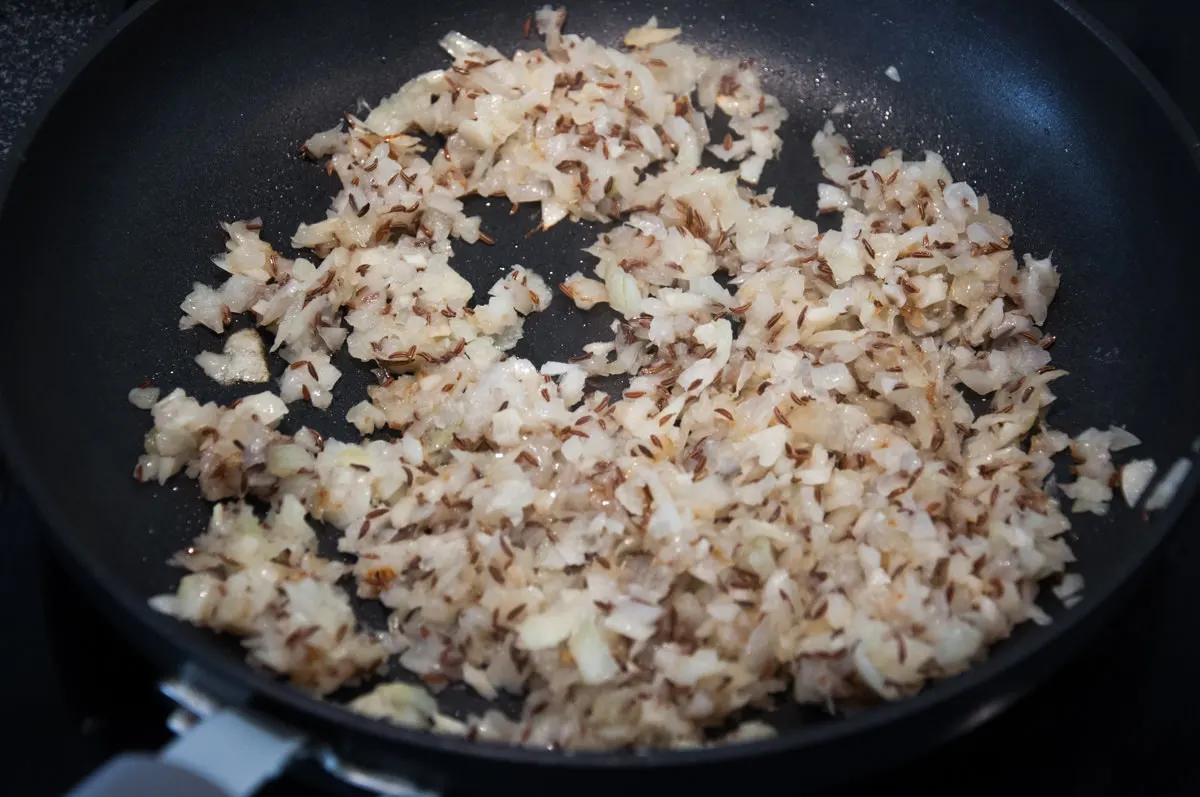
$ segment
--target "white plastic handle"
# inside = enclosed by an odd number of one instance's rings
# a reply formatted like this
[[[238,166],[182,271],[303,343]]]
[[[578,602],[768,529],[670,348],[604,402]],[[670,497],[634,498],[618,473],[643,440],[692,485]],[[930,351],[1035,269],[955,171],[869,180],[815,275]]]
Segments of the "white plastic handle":
[[[127,753],[112,759],[73,789],[66,797],[161,797],[166,794],[175,797],[230,797],[227,793],[209,781],[186,770],[165,762],[155,756],[144,753]]]
[[[210,714],[166,747],[157,758],[143,754],[126,754],[113,760],[74,789],[68,797],[159,797],[169,794],[175,797],[249,797],[263,784],[277,776],[303,746],[302,737],[277,732],[232,710],[224,709]]]

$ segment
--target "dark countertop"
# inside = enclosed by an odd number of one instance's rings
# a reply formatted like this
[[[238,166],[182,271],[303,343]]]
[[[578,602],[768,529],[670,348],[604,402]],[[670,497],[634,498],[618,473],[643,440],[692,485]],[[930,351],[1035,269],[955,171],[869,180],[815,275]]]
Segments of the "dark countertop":
[[[1073,663],[1002,716],[932,754],[843,794],[881,796],[920,793],[924,797],[1035,794],[1169,797],[1200,794],[1200,757],[1188,753],[1200,742],[1200,695],[1185,682],[1200,660],[1200,635],[1196,634],[1193,562],[1200,560],[1200,515],[1194,507],[1166,547],[1165,555],[1131,603]],[[39,540],[31,510],[19,494],[0,498],[0,532],[8,535],[0,568],[0,593],[10,608],[3,617],[8,662],[0,679],[0,704],[13,732],[0,755],[3,795],[57,795],[118,749],[157,747],[169,737],[162,723],[167,708],[153,692],[153,673],[82,600]],[[116,4],[113,0],[0,0],[0,160],[7,154],[17,131],[70,59],[104,26]],[[1158,76],[1195,125],[1200,125],[1200,49],[1194,46],[1198,4],[1156,7],[1153,14],[1130,0],[1092,0],[1082,4],[1115,29]],[[281,784],[263,794],[296,797],[304,792],[293,784]]]
[[[61,73],[69,61],[109,20],[115,4],[112,0],[0,0],[0,159],[6,158],[16,134]]]

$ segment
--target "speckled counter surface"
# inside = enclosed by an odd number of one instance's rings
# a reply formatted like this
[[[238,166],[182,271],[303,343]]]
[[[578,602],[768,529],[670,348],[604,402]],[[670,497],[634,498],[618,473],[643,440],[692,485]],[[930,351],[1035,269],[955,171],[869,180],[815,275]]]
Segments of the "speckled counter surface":
[[[18,132],[69,62],[112,17],[119,4],[108,0],[0,0],[0,160],[5,159]]]

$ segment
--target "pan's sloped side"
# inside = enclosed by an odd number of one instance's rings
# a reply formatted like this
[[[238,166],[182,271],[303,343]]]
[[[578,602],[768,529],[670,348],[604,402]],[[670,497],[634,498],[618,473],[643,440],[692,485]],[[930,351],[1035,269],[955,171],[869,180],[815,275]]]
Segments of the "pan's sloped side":
[[[519,38],[529,6],[508,0],[483,6],[459,0],[403,7],[366,0],[296,0],[283,14],[266,3],[178,1],[146,8],[74,79],[24,152],[0,218],[8,306],[0,318],[0,390],[6,451],[72,558],[171,664],[191,660],[262,707],[379,766],[405,767],[407,758],[458,783],[537,786],[550,777],[607,788],[606,773],[659,768],[655,777],[736,786],[748,773],[731,764],[764,754],[785,758],[811,784],[865,771],[863,761],[905,754],[995,710],[1056,661],[1099,615],[1095,611],[1145,561],[1179,506],[1149,524],[1122,510],[1107,521],[1079,520],[1076,545],[1090,590],[1083,604],[1048,628],[1025,628],[978,669],[906,702],[831,722],[795,725],[774,741],[717,750],[629,755],[519,751],[421,735],[349,715],[249,671],[230,648],[148,611],[144,600],[177,579],[165,561],[203,526],[203,506],[189,483],[148,489],[129,478],[149,419],[125,401],[127,390],[145,380],[225,401],[234,395],[206,382],[191,358],[217,341],[202,330],[178,331],[178,304],[193,282],[217,277],[207,258],[222,246],[216,221],[262,215],[268,237],[281,242],[298,221],[321,218],[329,189],[318,169],[293,155],[307,134],[329,126],[360,97],[372,102],[413,75],[443,63],[435,39],[453,28],[506,49],[534,45]],[[1185,451],[1199,426],[1189,401],[1200,392],[1200,373],[1180,348],[1200,336],[1200,272],[1190,266],[1200,193],[1192,146],[1135,74],[1063,9],[1046,3],[872,2],[758,3],[707,0],[670,10],[635,2],[573,7],[569,27],[609,42],[653,12],[711,52],[756,57],[790,112],[785,157],[764,178],[795,208],[813,207],[817,177],[807,141],[837,101],[848,107],[840,122],[865,156],[886,144],[942,150],[952,170],[979,185],[1018,230],[1020,250],[1054,254],[1064,271],[1064,290],[1052,313],[1057,357],[1072,373],[1053,419],[1069,431],[1118,421],[1136,432],[1162,466]],[[555,274],[578,269],[584,235],[522,239],[518,248],[461,248],[458,264],[474,280],[516,260]],[[558,330],[531,323],[532,354],[556,351]],[[884,77],[894,64],[903,82]]]

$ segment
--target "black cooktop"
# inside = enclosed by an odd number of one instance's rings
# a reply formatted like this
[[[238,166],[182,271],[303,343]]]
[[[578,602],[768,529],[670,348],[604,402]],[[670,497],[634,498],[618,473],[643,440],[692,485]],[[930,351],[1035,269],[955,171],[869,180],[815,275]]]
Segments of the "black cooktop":
[[[1191,508],[1131,603],[1072,664],[1001,716],[934,753],[832,797],[920,794],[930,797],[1044,794],[1104,797],[1200,795],[1200,694],[1190,682],[1200,663],[1200,628],[1193,562],[1200,561],[1200,507]],[[171,737],[164,724],[169,707],[155,692],[156,674],[78,592],[41,538],[41,526],[26,499],[13,487],[0,487],[0,531],[4,540],[0,564],[0,706],[10,734],[0,751],[0,795],[57,795],[118,750],[157,748]],[[74,53],[100,30],[122,3],[111,0],[0,0],[0,159],[7,154],[13,134]],[[1127,0],[1093,0],[1081,3],[1105,22],[1138,54],[1181,105],[1194,126],[1200,126],[1200,57],[1194,35],[1200,15],[1194,2],[1147,10],[1147,5]],[[303,797],[316,792],[287,778],[262,792],[270,797]],[[794,773],[798,792],[803,791],[803,773]]]

